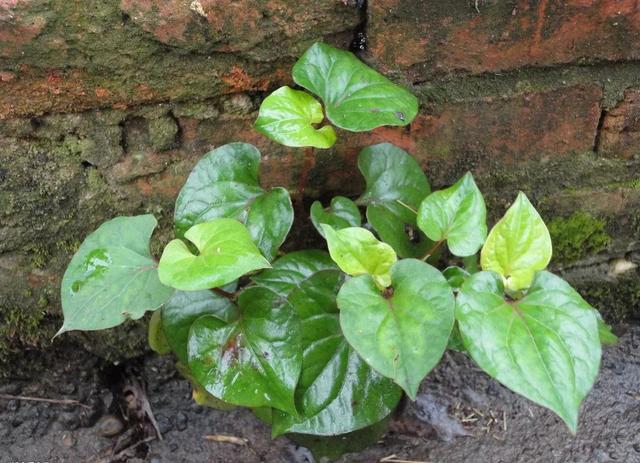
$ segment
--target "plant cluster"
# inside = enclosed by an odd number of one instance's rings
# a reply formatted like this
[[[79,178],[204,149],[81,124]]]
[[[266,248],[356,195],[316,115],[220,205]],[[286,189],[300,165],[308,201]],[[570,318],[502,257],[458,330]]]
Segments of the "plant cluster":
[[[184,375],[191,380],[197,402],[221,408],[246,406],[272,425],[273,436],[288,434],[322,454],[334,456],[378,435],[403,395],[415,400],[421,381],[437,365],[447,347],[466,352],[484,371],[514,391],[555,412],[575,433],[580,405],[595,381],[601,358],[601,343],[616,340],[598,314],[567,282],[546,270],[553,251],[548,229],[524,193],[520,193],[500,221],[488,232],[484,199],[470,172],[447,189],[433,192],[419,164],[403,150],[385,143],[364,148],[357,161],[367,187],[357,200],[336,196],[327,207],[316,201],[310,211],[312,223],[327,243],[328,250],[303,250],[283,255],[280,250],[292,226],[294,214],[289,192],[282,188],[264,189],[258,180],[260,153],[252,145],[231,142],[208,153],[194,167],[177,199],[174,219],[176,238],[166,245],[158,264],[149,253],[149,241],[157,222],[152,215],[114,218],[87,237],[70,263],[62,281],[63,331],[106,329],[154,310],[149,329],[150,344],[159,352],[174,352]],[[383,125],[406,125],[417,115],[417,99],[346,52],[315,43],[293,67],[294,82],[321,98],[322,104],[308,93],[282,86],[263,101],[255,128],[286,146],[329,148],[338,137],[332,125],[349,131],[365,131]],[[444,249],[463,265],[439,270],[435,267]],[[325,440],[349,434],[350,439]]]

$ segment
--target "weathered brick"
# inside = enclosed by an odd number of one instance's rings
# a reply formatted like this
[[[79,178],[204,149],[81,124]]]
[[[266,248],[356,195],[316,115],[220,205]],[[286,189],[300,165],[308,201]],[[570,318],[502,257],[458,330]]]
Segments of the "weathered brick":
[[[599,138],[599,143],[597,148],[599,153],[609,156],[628,158],[632,158],[640,156],[640,89],[633,89],[625,92],[623,100],[616,106],[606,113],[604,117]]]
[[[514,69],[525,66],[543,66],[601,60],[617,61],[640,58],[640,4],[635,0],[519,0],[513,2],[477,1],[477,12],[473,1],[457,0],[418,1],[410,0],[379,0],[369,5],[369,42],[372,56],[382,65],[403,70],[414,81],[429,77],[434,74],[461,71],[475,73],[492,72]]]
[[[421,112],[407,129],[382,127],[369,134],[353,134],[338,142],[338,150],[354,160],[360,147],[377,142],[389,141],[406,150],[419,159],[425,168],[444,181],[447,170],[462,173],[467,169],[489,169],[496,164],[516,167],[521,162],[551,159],[592,150],[599,121],[602,92],[600,86],[574,86],[552,90],[519,94],[508,98],[490,97],[452,104],[446,104]]]
[[[345,31],[356,26],[358,19],[357,12],[336,0],[326,0],[309,2],[301,9],[297,1],[287,0],[273,0],[267,1],[251,0],[121,0],[121,8],[137,24],[155,37],[159,41],[166,44],[201,51],[211,51],[228,53],[243,52],[256,48],[252,53],[256,56],[281,52],[296,41],[304,40],[320,31],[325,34]],[[279,44],[274,51],[273,43]]]
[[[26,44],[30,43],[43,30],[47,23],[45,16],[37,12],[43,2],[31,0],[2,0],[0,3],[0,58],[12,57],[18,54]]]

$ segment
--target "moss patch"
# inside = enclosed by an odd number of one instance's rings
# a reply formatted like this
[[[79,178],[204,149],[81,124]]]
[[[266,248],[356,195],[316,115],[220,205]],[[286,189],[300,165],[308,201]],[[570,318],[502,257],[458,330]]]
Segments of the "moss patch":
[[[589,214],[581,211],[575,213],[568,218],[557,218],[552,220],[548,225],[553,244],[553,258],[555,263],[569,263],[599,252],[607,247],[612,240],[605,230],[606,222],[603,220],[595,218]]]

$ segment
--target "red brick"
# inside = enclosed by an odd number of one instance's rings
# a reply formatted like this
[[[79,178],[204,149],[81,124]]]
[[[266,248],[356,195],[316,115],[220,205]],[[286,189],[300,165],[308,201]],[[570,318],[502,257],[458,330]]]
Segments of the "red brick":
[[[480,12],[476,12],[472,2],[396,0],[379,0],[369,5],[369,40],[371,56],[384,66],[403,69],[414,82],[432,74],[459,71],[474,73],[493,72],[528,66],[545,66],[589,60],[628,60],[640,58],[640,4],[635,0],[518,0],[514,2],[478,2]]]
[[[625,92],[623,100],[612,109],[605,114],[599,139],[598,152],[607,156],[627,158],[633,158],[640,155],[640,89],[633,89]]]

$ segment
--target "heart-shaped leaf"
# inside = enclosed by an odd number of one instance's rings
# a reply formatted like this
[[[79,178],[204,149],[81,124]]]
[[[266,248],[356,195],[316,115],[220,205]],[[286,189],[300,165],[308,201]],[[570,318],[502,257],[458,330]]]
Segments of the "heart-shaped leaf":
[[[319,233],[324,237],[320,224],[326,224],[337,230],[349,227],[361,227],[361,215],[357,205],[351,199],[341,196],[337,196],[332,199],[329,207],[325,209],[320,201],[316,201],[312,204],[310,212],[311,219],[314,226]]]
[[[339,435],[375,424],[390,414],[400,399],[401,391],[393,382],[372,370],[347,343],[340,330],[336,297],[344,276],[337,270],[322,270],[300,282],[287,298],[300,317],[303,348],[303,358],[302,371],[296,391],[296,403],[301,416],[297,417],[278,412],[273,413],[273,434],[278,435],[287,432],[321,435]]]
[[[252,271],[270,267],[269,262],[261,255],[259,250],[254,243],[247,229],[238,220],[222,218],[199,224],[189,229],[185,234],[185,238],[192,242],[200,253],[195,256],[182,240],[176,239],[170,242],[165,248],[160,260],[158,270],[160,280],[167,286],[186,291],[193,291],[219,287],[235,281],[241,276]]]
[[[261,104],[258,117],[254,125],[257,130],[273,140],[285,146],[296,147],[330,148],[336,142],[336,135],[334,129],[328,125],[317,129],[312,125],[321,123],[324,118],[321,104],[306,92],[294,90],[284,85],[269,95]]]
[[[293,67],[292,75],[295,82],[320,97],[324,102],[327,118],[338,127],[355,132],[366,131],[383,125],[402,126],[409,124],[416,116],[418,109],[418,99],[404,88],[397,85],[362,62],[350,52],[337,49],[323,43],[317,43],[310,47]]]
[[[544,222],[524,193],[520,192],[517,198],[500,221],[492,229],[481,252],[481,265],[483,270],[496,272],[504,278],[507,290],[516,291],[527,288],[531,283],[536,272],[546,268],[551,259],[552,253],[552,244],[548,230]]]
[[[230,143],[207,153],[194,167],[177,198],[174,218],[177,236],[182,237],[186,231],[194,225],[218,218],[233,218],[245,224],[249,230],[254,241],[269,260],[273,260],[289,231],[293,222],[293,209],[288,192],[280,187],[267,192],[259,186],[258,176],[260,153],[254,146],[243,143]]]
[[[63,277],[61,288],[61,298],[64,322],[57,335],[70,330],[99,330],[114,327],[129,319],[139,319],[148,311],[157,309],[171,296],[173,289],[163,285],[158,278],[157,266],[150,253],[149,246],[150,237],[157,224],[156,220],[151,214],[132,217],[119,217],[104,223],[94,232],[87,237],[73,257]]]
[[[294,400],[294,390],[299,378],[302,365],[302,350],[299,318],[287,301],[268,289],[259,287],[250,287],[240,294],[238,303],[243,317],[234,322],[227,323],[213,316],[205,315],[194,322],[191,328],[188,344],[189,366],[196,380],[212,395],[228,403],[249,407],[272,407],[297,416]]]
[[[463,286],[457,298],[456,316],[466,350],[483,370],[509,388],[535,402],[552,410],[563,419],[572,432],[576,431],[580,404],[594,383],[599,367],[601,352],[596,313],[564,280],[548,272],[538,272],[524,299],[516,301],[505,300],[501,276],[492,272],[481,272],[472,276]]]
[[[392,286],[381,293],[368,275],[352,278],[343,285],[337,299],[340,310],[340,323],[346,339],[368,364],[383,375],[392,379],[403,388],[409,397],[415,400],[420,383],[427,374],[438,362],[444,353],[453,326],[455,302],[451,288],[440,272],[428,264],[415,259],[405,259],[395,264],[391,270]]]
[[[331,257],[345,273],[355,276],[365,274],[371,275],[376,284],[383,288],[389,286],[391,282],[389,271],[398,258],[391,246],[376,239],[374,235],[366,229],[357,227],[350,227],[335,231],[331,226],[324,224],[321,227],[327,242]]]
[[[361,205],[367,205],[367,219],[383,241],[390,244],[400,257],[422,257],[433,244],[418,228],[416,222],[417,209],[422,201],[430,192],[429,183],[418,163],[403,150],[387,143],[382,143],[365,148],[359,155],[358,166],[366,181],[366,190],[356,202]]]
[[[188,361],[187,352],[187,344],[190,327],[198,318],[204,315],[211,315],[225,322],[230,323],[236,320],[239,316],[239,311],[233,303],[224,297],[219,296],[208,290],[201,291],[175,291],[171,298],[164,304],[161,310],[162,318],[162,324],[167,341],[171,349],[176,355],[179,361],[186,365]]]
[[[472,174],[468,173],[457,182],[449,188],[434,192],[423,200],[418,211],[417,222],[418,227],[433,241],[447,240],[447,245],[452,254],[458,256],[470,256],[477,253],[482,246],[487,236],[486,215],[486,206],[482,195],[475,183]]]
[[[274,262],[273,267],[253,276],[252,279],[257,285],[267,288],[283,296],[287,296],[290,292],[302,282],[316,273],[323,270],[334,270],[338,268],[326,252],[318,250],[306,250],[287,254]]]

